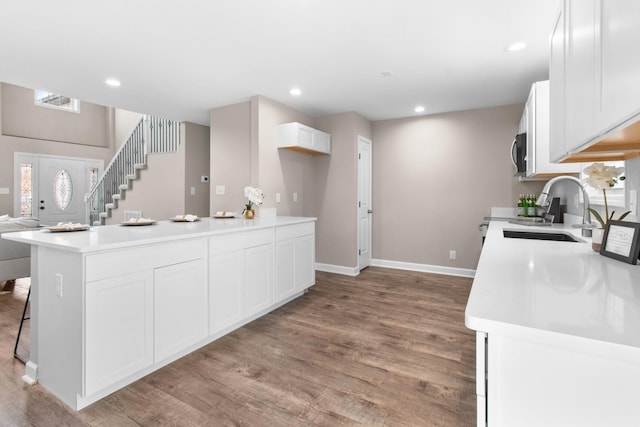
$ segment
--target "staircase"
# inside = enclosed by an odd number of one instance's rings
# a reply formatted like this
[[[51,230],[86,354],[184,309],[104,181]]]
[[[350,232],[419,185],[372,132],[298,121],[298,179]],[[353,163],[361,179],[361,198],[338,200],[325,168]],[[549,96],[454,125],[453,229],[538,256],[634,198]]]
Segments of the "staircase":
[[[125,198],[127,190],[132,189],[133,181],[140,178],[140,171],[146,168],[146,158],[147,154],[175,152],[179,150],[181,141],[180,122],[148,116],[144,116],[139,122],[127,140],[120,148],[104,172],[85,199],[90,224],[97,225],[104,225],[107,218],[111,217],[112,210],[118,208],[118,202]]]

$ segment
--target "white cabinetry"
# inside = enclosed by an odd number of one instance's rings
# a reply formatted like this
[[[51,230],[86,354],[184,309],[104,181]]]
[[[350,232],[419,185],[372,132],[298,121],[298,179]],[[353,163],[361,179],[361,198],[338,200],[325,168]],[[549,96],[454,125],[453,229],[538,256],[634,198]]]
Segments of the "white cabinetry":
[[[550,157],[553,162],[568,159],[572,161],[607,160],[623,160],[638,149],[619,145],[626,142],[620,138],[606,138],[612,133],[640,118],[640,57],[634,53],[640,46],[640,27],[637,23],[637,18],[640,14],[640,2],[633,0],[608,1],[604,0],[563,0],[561,10],[551,36],[550,76],[551,86],[551,134]]]
[[[90,395],[153,364],[153,275],[151,271],[143,271],[96,281],[87,285],[86,292],[85,395]]]
[[[561,7],[553,28],[550,40],[550,66],[549,70],[550,86],[550,107],[549,105],[550,119],[549,128],[550,134],[549,155],[550,161],[555,161],[564,157],[567,152],[566,142],[565,117],[565,95],[566,89],[565,84],[566,78],[565,74],[566,68],[566,50],[565,27],[566,13],[564,7]]]
[[[331,150],[330,145],[330,134],[310,127],[297,122],[282,124],[277,126],[277,134],[276,136],[278,148],[285,148],[312,154],[330,154]]]
[[[205,265],[202,259],[190,261],[155,269],[154,274],[154,361],[159,362],[204,339],[208,334],[207,288],[205,278]]]
[[[277,228],[276,233],[276,297],[277,301],[283,300],[307,288],[315,283],[315,251],[314,222]]]
[[[209,265],[209,333],[213,334],[232,326],[242,320],[268,308],[275,303],[275,298],[273,264],[273,243],[274,237],[272,229],[254,231],[211,237],[209,243],[210,250]]]
[[[50,233],[32,232],[11,233],[13,240],[31,245],[36,268],[32,269],[32,340],[26,378],[36,381],[74,409],[79,410],[171,362],[301,295],[303,289],[314,283],[314,219],[277,217],[247,221],[239,219],[220,222],[206,219],[183,227],[166,221],[152,227],[135,228],[114,226],[98,227],[90,233],[77,233],[62,239]],[[281,229],[278,239],[291,243],[291,252],[280,258],[279,275],[291,278],[293,291],[276,300],[275,272],[276,268],[275,242],[276,230]]]
[[[526,172],[524,180],[529,179],[542,179],[564,174],[576,174],[580,172],[580,164],[560,164],[550,163],[549,157],[549,81],[542,81],[533,84],[525,108],[521,122],[527,132],[527,147]]]
[[[606,131],[618,125],[623,121],[640,114],[640,57],[638,53],[640,49],[640,26],[637,21],[640,16],[640,2],[636,0],[622,0],[614,1],[600,0],[600,8],[600,51],[599,49],[601,70],[600,83],[600,100],[599,107],[596,112],[596,123],[599,129]]]

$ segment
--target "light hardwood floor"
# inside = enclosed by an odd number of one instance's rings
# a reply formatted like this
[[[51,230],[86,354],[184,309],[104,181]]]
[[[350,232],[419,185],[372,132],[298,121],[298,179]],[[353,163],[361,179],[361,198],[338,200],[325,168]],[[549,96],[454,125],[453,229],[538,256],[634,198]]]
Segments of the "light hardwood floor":
[[[326,426],[471,426],[475,424],[475,344],[473,332],[464,328],[464,311],[472,279],[370,267],[355,278],[318,272],[316,283],[304,296],[142,379],[77,413],[66,407],[39,385],[29,386],[20,381],[25,367],[11,355],[28,283],[26,279],[19,280],[13,292],[0,294],[0,426],[7,426]]]

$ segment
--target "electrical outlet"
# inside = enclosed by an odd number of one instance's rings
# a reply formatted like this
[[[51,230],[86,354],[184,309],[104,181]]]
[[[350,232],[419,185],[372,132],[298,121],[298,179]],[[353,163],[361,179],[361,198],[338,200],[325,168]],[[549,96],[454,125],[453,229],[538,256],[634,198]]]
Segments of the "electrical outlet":
[[[216,195],[225,195],[226,191],[226,189],[225,185],[216,185]]]
[[[196,188],[193,186],[191,186],[190,190],[190,194],[193,195],[197,194],[196,193]]]
[[[63,275],[56,272],[55,277],[55,295],[61,298],[62,298],[63,294]]]
[[[294,192],[293,195],[293,201],[296,202],[298,201],[298,196],[297,192]]]
[[[449,253],[449,259],[451,260],[455,260],[456,258],[456,251],[454,250],[450,250]]]
[[[275,201],[276,203],[280,203],[281,201],[281,193],[276,193],[275,197]]]

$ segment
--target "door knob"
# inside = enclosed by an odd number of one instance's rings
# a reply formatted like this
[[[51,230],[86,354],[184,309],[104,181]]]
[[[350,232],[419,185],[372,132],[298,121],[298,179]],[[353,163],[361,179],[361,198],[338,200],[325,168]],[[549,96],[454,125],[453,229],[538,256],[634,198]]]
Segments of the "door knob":
[[[44,206],[39,206],[41,207],[38,209],[43,210],[46,208]]]
[[[374,212],[370,209],[366,212],[368,212],[368,214],[372,214]]]

